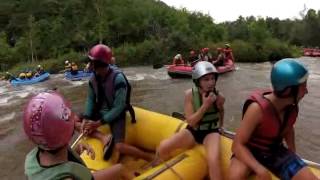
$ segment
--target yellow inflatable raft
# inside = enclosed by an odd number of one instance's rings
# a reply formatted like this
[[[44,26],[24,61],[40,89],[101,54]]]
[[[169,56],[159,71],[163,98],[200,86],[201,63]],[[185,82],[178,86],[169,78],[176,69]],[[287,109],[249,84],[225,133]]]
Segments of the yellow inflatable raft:
[[[176,179],[193,180],[199,180],[204,179],[208,174],[205,153],[203,146],[199,145],[191,149],[182,152],[177,151],[175,157],[166,162],[155,167],[151,167],[150,162],[146,162],[142,160],[137,160],[130,157],[122,157],[119,160],[119,154],[114,150],[109,161],[103,160],[103,148],[101,143],[98,139],[88,138],[85,141],[93,147],[96,155],[95,160],[91,160],[86,154],[82,154],[82,158],[89,169],[93,171],[107,168],[120,161],[122,163],[129,169],[142,174],[134,179],[151,179],[172,180]],[[161,141],[173,135],[173,134],[186,127],[186,123],[173,117],[149,111],[135,107],[137,123],[132,124],[129,115],[127,115],[126,142],[148,151],[152,151],[154,152]],[[226,178],[231,156],[231,149],[232,139],[221,135],[221,165],[224,177]],[[310,166],[311,170],[320,178],[320,170],[315,167]],[[109,127],[103,126],[98,129],[104,133],[109,133]],[[274,176],[273,179],[277,179]]]

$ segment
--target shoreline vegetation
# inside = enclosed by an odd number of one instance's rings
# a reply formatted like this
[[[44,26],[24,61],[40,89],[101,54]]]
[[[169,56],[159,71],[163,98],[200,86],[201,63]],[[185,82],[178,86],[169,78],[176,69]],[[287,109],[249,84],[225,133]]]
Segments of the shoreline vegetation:
[[[231,44],[236,62],[256,62],[275,61],[285,57],[301,57],[303,47],[317,47],[320,43],[320,11],[312,10],[298,12],[300,19],[292,19],[280,20],[276,18],[244,17],[240,16],[237,20],[231,22],[215,23],[214,18],[207,14],[170,7],[161,1],[151,0],[136,0],[128,2],[128,0],[101,0],[97,1],[75,0],[56,1],[44,0],[40,2],[36,0],[21,1],[17,0],[4,0],[1,4],[2,9],[0,37],[0,75],[7,71],[16,74],[26,69],[34,69],[40,63],[49,73],[57,73],[64,69],[64,60],[76,62],[81,69],[85,61],[87,52],[94,44],[103,43],[111,47],[116,58],[116,63],[120,66],[153,65],[160,67],[166,64],[170,64],[174,56],[179,53],[186,59],[192,49],[198,53],[201,48],[206,47],[210,48],[210,53],[216,58],[216,48],[223,47],[225,43]]]

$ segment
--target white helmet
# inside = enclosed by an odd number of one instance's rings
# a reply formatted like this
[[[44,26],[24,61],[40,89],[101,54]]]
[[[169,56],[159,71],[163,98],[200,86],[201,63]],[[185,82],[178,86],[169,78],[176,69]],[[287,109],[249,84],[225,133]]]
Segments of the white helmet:
[[[66,59],[65,64],[69,64],[69,61],[67,60]]]
[[[41,65],[40,64],[36,67],[41,68]]]
[[[192,79],[195,80],[196,80],[200,78],[205,75],[213,73],[218,73],[217,69],[214,67],[212,63],[205,61],[201,61],[199,62],[193,67],[192,72]]]
[[[177,54],[174,58],[175,59],[181,59],[181,54]]]

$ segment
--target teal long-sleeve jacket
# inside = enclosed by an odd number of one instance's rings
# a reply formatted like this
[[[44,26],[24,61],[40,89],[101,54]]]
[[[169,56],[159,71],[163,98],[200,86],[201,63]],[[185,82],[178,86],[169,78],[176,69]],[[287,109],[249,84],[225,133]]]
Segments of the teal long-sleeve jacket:
[[[120,73],[116,76],[115,81],[115,87],[120,87],[115,90],[115,96],[114,101],[111,108],[108,107],[105,98],[101,97],[97,97],[100,98],[104,98],[103,102],[102,107],[99,111],[100,114],[102,118],[100,122],[104,124],[106,123],[110,123],[116,119],[124,110],[126,106],[127,86],[126,80],[125,79],[122,73]],[[84,115],[92,118],[94,106],[96,102],[95,101],[97,95],[95,93],[93,87],[89,81],[88,94],[85,107],[85,111]]]

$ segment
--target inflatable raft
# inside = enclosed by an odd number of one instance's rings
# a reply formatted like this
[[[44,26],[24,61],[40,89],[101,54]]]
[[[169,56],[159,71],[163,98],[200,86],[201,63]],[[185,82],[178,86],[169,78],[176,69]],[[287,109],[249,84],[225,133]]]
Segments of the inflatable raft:
[[[49,79],[50,74],[47,72],[44,73],[37,77],[33,77],[30,79],[26,78],[24,79],[16,78],[10,81],[11,84],[15,86],[20,85],[28,85],[38,83],[46,80]]]
[[[191,78],[192,74],[192,66],[188,65],[168,65],[167,68],[168,75],[173,78]],[[225,62],[224,66],[216,66],[218,73],[220,74],[228,72],[235,70],[235,66],[233,61],[230,59],[229,59]]]
[[[176,179],[193,180],[201,180],[208,176],[205,151],[203,145],[198,145],[193,148],[185,151],[177,151],[175,156],[169,160],[155,167],[151,167],[150,163],[142,160],[137,160],[127,156],[122,157],[120,161],[126,167],[130,170],[141,174],[134,179],[149,179],[172,180]],[[175,133],[186,127],[186,123],[185,122],[172,117],[135,107],[137,123],[133,124],[132,125],[130,117],[127,113],[126,142],[140,148],[150,151],[155,151],[157,147],[162,140],[171,136]],[[112,155],[109,161],[103,160],[103,148],[100,140],[90,138],[83,140],[94,148],[96,157],[95,160],[91,160],[84,152],[81,156],[88,168],[94,171],[110,167],[111,166],[119,161],[119,155],[114,149]],[[231,154],[232,139],[225,136],[221,136],[221,165],[224,177],[226,180]],[[310,166],[311,170],[320,178],[320,170],[315,167]],[[109,131],[108,127],[104,126],[99,128],[100,131],[107,134]],[[274,175],[272,179],[277,179]]]
[[[78,73],[73,75],[70,71],[68,71],[64,73],[66,79],[73,81],[77,81],[87,79],[89,79],[92,75],[94,73],[90,72],[78,71]]]

